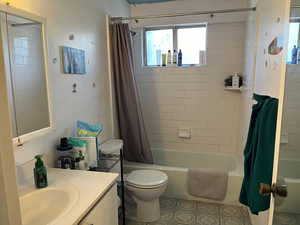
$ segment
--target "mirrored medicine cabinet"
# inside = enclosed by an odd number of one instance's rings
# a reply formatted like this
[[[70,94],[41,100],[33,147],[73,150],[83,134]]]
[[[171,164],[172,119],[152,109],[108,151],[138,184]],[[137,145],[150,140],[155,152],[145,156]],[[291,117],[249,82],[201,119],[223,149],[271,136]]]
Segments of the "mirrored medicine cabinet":
[[[45,28],[45,20],[37,16],[9,6],[0,5],[1,28],[2,60],[4,66],[3,70],[5,71],[6,85],[10,114],[13,140],[15,144],[20,145],[34,138],[45,134],[49,132],[53,129],[51,117],[51,112],[47,68],[47,54]]]

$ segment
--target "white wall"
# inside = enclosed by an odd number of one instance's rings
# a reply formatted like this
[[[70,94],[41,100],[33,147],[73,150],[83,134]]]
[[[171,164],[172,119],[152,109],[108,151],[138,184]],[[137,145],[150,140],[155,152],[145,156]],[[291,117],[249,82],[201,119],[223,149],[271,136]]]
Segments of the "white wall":
[[[255,72],[256,58],[256,54],[257,48],[256,50],[257,32],[257,13],[251,13],[248,17],[246,25],[246,33],[245,37],[246,37],[245,41],[244,70],[243,74],[244,76],[244,89],[241,96],[241,120],[240,127],[240,145],[241,153],[242,155],[246,143],[250,121],[251,114],[253,101],[252,98],[254,90]],[[256,6],[256,0],[249,0],[249,7],[253,7]]]
[[[154,20],[141,21],[137,24],[131,24],[138,32],[142,26],[162,24],[179,24],[193,22],[208,22],[207,35],[207,54],[208,66],[189,68],[142,68],[142,37],[140,31],[134,38],[136,77],[139,85],[143,111],[148,133],[152,147],[193,152],[213,152],[234,153],[239,152],[239,130],[241,93],[224,91],[224,79],[235,72],[242,73],[244,64],[245,17],[241,17],[235,14],[231,15],[217,15],[216,19],[209,20],[209,16],[201,17],[178,18]],[[186,0],[150,5],[140,5],[132,7],[132,15],[143,15],[189,11],[199,11],[203,10],[246,7],[245,1],[200,1]],[[192,128],[192,138],[188,140],[183,140],[177,137],[178,128]],[[227,19],[227,23],[223,22]]]
[[[49,54],[49,70],[52,101],[53,103],[54,121],[56,129],[53,133],[25,144],[23,148],[16,151],[15,156],[18,164],[31,160],[36,154],[45,153],[53,153],[59,138],[64,135],[69,135],[74,125],[76,120],[83,120],[92,123],[102,123],[104,126],[104,132],[101,138],[104,140],[112,137],[108,71],[107,64],[106,33],[105,14],[108,13],[115,16],[125,16],[129,14],[129,10],[128,5],[125,0],[51,0],[10,0],[11,5],[39,15],[47,19],[47,23]],[[60,62],[55,64],[51,62],[55,58],[60,59],[59,47],[63,45],[83,49],[86,51],[88,66],[86,76],[76,76],[64,75],[61,73]],[[72,85],[76,82],[78,86],[78,93],[72,93]],[[71,34],[75,35],[75,41],[68,40]],[[95,81],[96,87],[92,88]]]

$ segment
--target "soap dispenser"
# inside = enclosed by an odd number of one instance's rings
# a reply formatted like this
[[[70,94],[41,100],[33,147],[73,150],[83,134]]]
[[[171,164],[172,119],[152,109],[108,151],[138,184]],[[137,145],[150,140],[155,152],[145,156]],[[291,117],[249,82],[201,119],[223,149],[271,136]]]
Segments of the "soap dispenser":
[[[34,171],[34,177],[36,188],[44,188],[48,186],[47,175],[47,171],[43,161],[40,155],[38,155],[35,157],[36,161]]]

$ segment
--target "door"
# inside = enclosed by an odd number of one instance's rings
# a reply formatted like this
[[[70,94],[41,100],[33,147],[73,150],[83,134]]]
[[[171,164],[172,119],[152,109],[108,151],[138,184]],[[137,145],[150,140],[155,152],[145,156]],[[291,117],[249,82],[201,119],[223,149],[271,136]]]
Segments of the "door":
[[[290,0],[259,0],[257,3],[257,45],[256,62],[254,86],[254,93],[271,96],[279,99],[279,104],[277,124],[273,172],[273,184],[277,183],[278,166],[279,158],[282,121],[284,92],[285,86],[285,75],[286,65],[285,61],[287,52],[289,24]],[[270,210],[267,212],[262,213],[258,216],[252,216],[253,225],[272,225],[273,221],[275,202],[272,196]]]
[[[288,191],[288,196],[285,198],[275,197],[275,205],[274,210],[273,225],[287,224],[292,225],[300,224],[300,187],[299,183],[300,175],[300,153],[299,149],[300,131],[300,90],[300,61],[299,48],[300,40],[299,36],[300,22],[300,1],[292,1],[291,8],[289,28],[288,48],[287,49],[285,79],[285,86],[283,106],[283,112],[281,128],[281,138],[279,152],[279,160],[277,184],[286,186]]]

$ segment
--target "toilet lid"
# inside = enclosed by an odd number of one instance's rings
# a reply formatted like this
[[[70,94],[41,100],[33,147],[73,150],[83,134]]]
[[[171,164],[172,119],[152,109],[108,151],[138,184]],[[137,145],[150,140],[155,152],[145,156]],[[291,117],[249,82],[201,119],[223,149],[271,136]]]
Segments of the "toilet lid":
[[[163,184],[168,181],[168,176],[164,173],[159,171],[151,170],[137,170],[130,173],[127,178],[127,182],[134,185],[139,186],[157,186]]]

